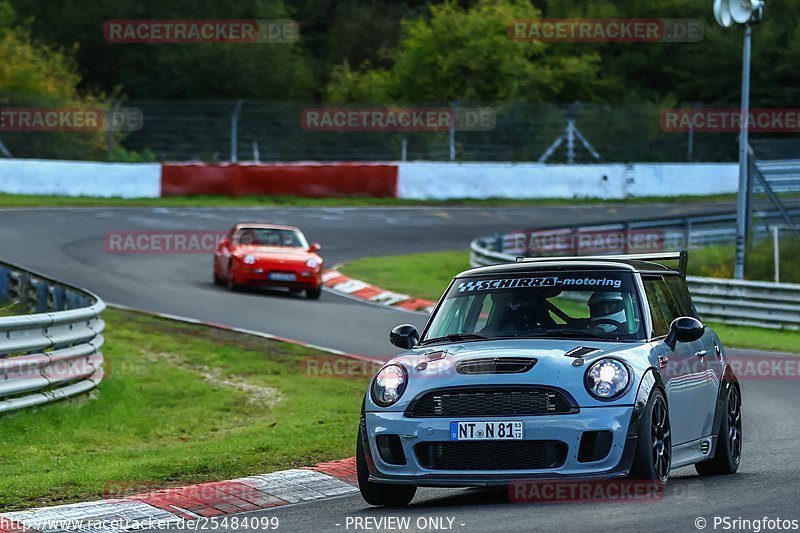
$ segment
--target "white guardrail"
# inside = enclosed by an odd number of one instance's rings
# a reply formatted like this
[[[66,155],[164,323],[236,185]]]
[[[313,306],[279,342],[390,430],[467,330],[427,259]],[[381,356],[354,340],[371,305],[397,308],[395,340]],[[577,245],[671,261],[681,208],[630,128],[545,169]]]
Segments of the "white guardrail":
[[[102,334],[105,324],[100,314],[105,308],[104,302],[97,296],[85,290],[59,282],[16,266],[0,262],[0,413],[55,401],[91,390],[99,384],[103,377],[103,356],[100,350],[104,340]],[[18,312],[29,310],[34,314],[19,314],[5,317],[2,310],[11,308]]]
[[[773,328],[800,329],[800,284],[796,284],[733,280],[690,276],[687,280],[694,304],[701,316],[706,320],[735,325],[750,325]],[[473,267],[515,262],[516,255],[495,251],[490,248],[500,241],[512,241],[515,234],[475,239],[471,244],[470,263]],[[597,228],[608,228],[607,224]],[[541,230],[534,230],[537,234],[541,234]],[[589,228],[581,228],[585,232]]]

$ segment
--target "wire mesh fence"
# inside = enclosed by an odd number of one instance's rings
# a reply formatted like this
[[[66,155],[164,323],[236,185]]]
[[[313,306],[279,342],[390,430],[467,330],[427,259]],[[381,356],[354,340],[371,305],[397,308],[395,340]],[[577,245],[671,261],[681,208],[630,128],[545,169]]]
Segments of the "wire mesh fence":
[[[398,160],[527,162],[541,160],[548,149],[558,145],[546,159],[548,163],[730,161],[737,160],[737,132],[729,130],[716,131],[667,128],[664,123],[664,108],[656,105],[569,105],[514,103],[473,105],[491,110],[493,124],[481,131],[465,131],[458,128],[337,128],[317,129],[307,127],[302,118],[309,109],[324,109],[316,104],[229,100],[183,101],[130,100],[108,104],[113,108],[121,106],[141,111],[142,123],[133,131],[106,131],[94,134],[84,131],[10,131],[0,127],[0,139],[6,156],[69,159],[103,159],[118,160],[125,157],[161,161],[394,161]],[[789,151],[800,159],[800,144],[796,135],[785,133],[762,136],[780,140],[782,156]],[[451,104],[428,103],[408,106],[415,109],[459,109]],[[375,109],[375,105],[345,107],[349,109]]]

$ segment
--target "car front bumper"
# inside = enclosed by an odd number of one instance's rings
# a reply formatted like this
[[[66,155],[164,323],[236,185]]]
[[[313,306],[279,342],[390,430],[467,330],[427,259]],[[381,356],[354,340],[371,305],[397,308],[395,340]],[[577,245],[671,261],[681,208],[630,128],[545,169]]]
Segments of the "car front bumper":
[[[282,273],[290,273],[295,275],[295,280],[277,280],[269,278],[270,270],[258,267],[245,268],[236,273],[236,282],[241,285],[256,287],[281,287],[293,289],[319,289],[322,285],[321,273],[302,269],[294,270],[285,269],[280,271]]]
[[[488,420],[480,417],[444,418],[410,418],[399,412],[365,412],[366,431],[369,456],[367,461],[371,481],[383,483],[412,484],[422,486],[451,486],[455,487],[505,485],[518,481],[528,481],[540,479],[612,479],[624,477],[629,473],[636,447],[636,432],[630,429],[634,406],[609,406],[603,407],[582,408],[579,413],[541,416],[515,417],[503,417],[502,420],[521,420],[523,424],[523,438],[527,440],[560,441],[567,446],[566,458],[559,467],[534,470],[445,470],[424,468],[414,448],[422,443],[437,442],[450,442],[450,421]],[[613,435],[610,451],[603,459],[590,462],[579,462],[578,457],[581,438],[586,431],[610,431]],[[376,437],[382,433],[399,435],[406,461],[405,465],[390,464],[383,461],[378,451]]]

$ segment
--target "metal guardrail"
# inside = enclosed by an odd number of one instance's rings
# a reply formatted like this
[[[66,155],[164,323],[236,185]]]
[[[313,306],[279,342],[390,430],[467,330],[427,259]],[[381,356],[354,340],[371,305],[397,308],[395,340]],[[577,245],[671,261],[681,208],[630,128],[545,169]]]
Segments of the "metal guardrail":
[[[689,276],[687,280],[696,308],[704,319],[735,325],[750,325],[773,328],[800,329],[800,284],[795,284],[732,280]],[[531,230],[475,239],[470,246],[470,264],[474,267],[515,262],[517,255],[529,255],[524,253],[505,253],[502,248],[512,248],[519,240],[520,235],[527,237],[545,234],[563,235],[567,238],[551,240],[544,251],[556,258],[560,255],[590,255],[586,253],[581,254],[580,235],[619,231],[630,232],[645,228],[675,227],[676,220],[663,220],[617,224],[543,230]],[[726,215],[717,217],[694,217],[679,220],[684,224],[681,237],[665,237],[659,244],[664,249],[679,249],[683,242],[693,244],[701,239],[694,231],[701,231],[702,241],[720,243],[716,238],[709,240],[709,236],[720,235],[723,228],[702,228],[702,224],[712,222],[716,224],[726,221],[730,218]],[[604,250],[603,253],[635,252],[636,250],[626,249]],[[775,213],[770,213],[769,218],[777,218]],[[595,251],[593,255],[602,255]]]
[[[800,160],[796,159],[790,160],[760,160],[755,163],[757,167],[775,193],[795,193],[800,192]],[[753,192],[760,193],[764,192],[764,188],[755,183]]]
[[[603,253],[634,253],[638,251],[651,252],[656,251],[655,246],[660,250],[694,249],[710,245],[735,245],[736,233],[736,214],[731,214],[693,216],[665,219],[651,219],[620,223],[566,227],[550,227],[521,230],[479,239],[488,251],[516,255],[585,255]],[[755,210],[752,234],[756,240],[769,236],[771,226],[785,227],[786,223],[779,210]],[[600,249],[592,242],[596,236],[617,237],[618,246]],[[800,208],[786,210],[791,217],[800,216]],[[588,247],[583,245],[584,237],[590,242]]]
[[[104,340],[102,334],[105,324],[100,314],[105,308],[104,302],[92,293],[10,264],[0,263],[0,307],[13,304],[14,309],[30,309],[34,314],[0,317],[0,413],[54,401],[85,392],[97,386],[103,378],[103,356],[100,350]]]

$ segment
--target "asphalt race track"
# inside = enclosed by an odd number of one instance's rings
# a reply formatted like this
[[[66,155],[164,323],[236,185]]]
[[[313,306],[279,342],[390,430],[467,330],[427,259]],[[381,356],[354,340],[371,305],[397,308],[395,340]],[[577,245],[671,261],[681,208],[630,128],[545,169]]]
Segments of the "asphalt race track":
[[[0,210],[0,245],[3,259],[90,289],[107,301],[142,309],[185,316],[260,331],[361,355],[384,356],[398,352],[387,341],[390,328],[405,321],[423,326],[425,316],[355,302],[328,292],[317,303],[284,292],[231,294],[211,282],[212,255],[178,254],[112,254],[105,251],[104,237],[108,232],[137,231],[227,230],[239,221],[260,221],[301,226],[309,240],[320,242],[327,267],[357,257],[444,250],[467,250],[470,241],[476,237],[517,228],[590,223],[661,216],[731,212],[733,205],[672,204],[660,207],[649,205],[518,208],[356,208],[352,209],[264,208],[175,209],[155,208],[125,208]]]
[[[591,223],[648,218],[658,215],[707,214],[732,211],[732,204],[663,206],[639,205],[519,208],[359,208],[355,209],[269,208],[170,209],[154,208],[29,209],[0,210],[0,240],[2,259],[90,289],[109,302],[257,330],[357,354],[383,358],[396,352],[386,340],[390,327],[407,321],[422,326],[426,316],[362,303],[327,292],[316,302],[279,292],[231,293],[212,284],[210,255],[118,255],[104,250],[104,234],[115,231],[226,230],[238,221],[259,221],[299,225],[311,241],[321,242],[327,266],[357,257],[466,248],[471,238],[513,228]],[[800,520],[800,463],[796,458],[800,437],[800,391],[796,380],[743,382],[745,449],[740,471],[736,476],[700,479],[691,467],[675,471],[664,498],[657,502],[528,504],[509,503],[506,491],[494,489],[420,489],[412,506],[404,510],[370,508],[356,495],[250,513],[241,516],[269,514],[280,517],[279,531],[348,531],[378,529],[377,521],[356,529],[354,518],[411,517],[411,529],[416,531],[416,518],[452,519],[452,531],[697,531],[696,518],[707,519],[706,531],[723,530],[723,525],[714,526],[714,516],[758,520],[764,517]],[[353,413],[354,441],[357,415]]]

